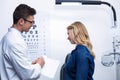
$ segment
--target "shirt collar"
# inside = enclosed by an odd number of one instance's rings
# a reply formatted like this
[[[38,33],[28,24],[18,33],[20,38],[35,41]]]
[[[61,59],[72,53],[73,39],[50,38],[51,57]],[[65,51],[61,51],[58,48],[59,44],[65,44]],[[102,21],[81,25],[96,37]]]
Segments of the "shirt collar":
[[[22,33],[20,31],[13,27],[9,27],[11,28],[8,28],[9,33],[11,31],[13,31],[19,34],[23,37],[24,37]]]

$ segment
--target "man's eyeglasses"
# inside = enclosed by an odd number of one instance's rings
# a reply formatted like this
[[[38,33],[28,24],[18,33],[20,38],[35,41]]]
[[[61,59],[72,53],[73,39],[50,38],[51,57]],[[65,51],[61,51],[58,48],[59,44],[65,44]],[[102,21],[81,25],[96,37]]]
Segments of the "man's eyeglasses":
[[[23,19],[26,21],[32,24],[36,23],[34,22],[36,21],[30,21],[26,19]]]

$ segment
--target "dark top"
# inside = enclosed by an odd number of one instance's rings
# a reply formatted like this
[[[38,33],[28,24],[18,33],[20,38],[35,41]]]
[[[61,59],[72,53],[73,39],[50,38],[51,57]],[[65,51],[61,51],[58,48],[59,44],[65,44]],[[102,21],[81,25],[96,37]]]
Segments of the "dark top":
[[[63,80],[93,80],[93,77],[91,76],[93,76],[95,64],[94,63],[94,59],[87,47],[86,47],[82,45],[77,45],[76,47],[71,53],[69,57],[64,65],[63,72],[64,75]]]

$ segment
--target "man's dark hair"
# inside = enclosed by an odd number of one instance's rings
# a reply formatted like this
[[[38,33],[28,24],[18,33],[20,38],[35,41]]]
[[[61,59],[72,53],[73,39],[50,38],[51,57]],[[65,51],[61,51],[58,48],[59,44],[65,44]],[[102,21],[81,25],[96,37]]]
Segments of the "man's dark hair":
[[[19,4],[21,5],[17,6],[13,14],[13,23],[16,24],[20,18],[26,19],[27,18],[30,16],[32,16],[36,14],[36,10],[33,8],[32,8],[29,6],[25,4]]]

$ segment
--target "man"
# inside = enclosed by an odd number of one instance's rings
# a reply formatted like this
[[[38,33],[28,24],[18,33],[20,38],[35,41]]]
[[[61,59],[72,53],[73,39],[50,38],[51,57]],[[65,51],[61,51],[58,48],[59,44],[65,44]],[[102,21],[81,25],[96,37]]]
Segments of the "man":
[[[8,30],[7,34],[5,35],[1,41],[0,46],[0,74],[1,80],[38,80],[40,77],[41,69],[44,65],[45,62],[44,61],[43,57],[40,57],[31,63],[29,59],[28,61],[27,54],[27,46],[21,33],[24,32],[28,32],[31,27],[33,26],[34,22],[34,16],[36,13],[35,9],[34,9],[29,6],[25,4],[19,4],[21,5],[17,6],[13,14],[13,23],[12,27]]]

